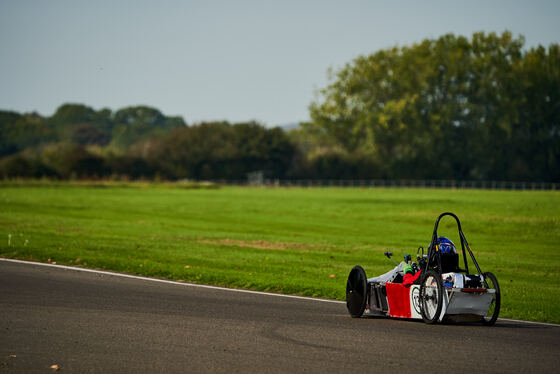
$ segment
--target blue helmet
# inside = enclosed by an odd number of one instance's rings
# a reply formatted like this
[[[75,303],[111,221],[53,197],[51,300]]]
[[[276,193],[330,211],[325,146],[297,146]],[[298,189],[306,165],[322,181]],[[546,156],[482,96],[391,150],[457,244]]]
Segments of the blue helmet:
[[[439,247],[440,252],[443,254],[454,254],[456,253],[456,249],[454,244],[450,239],[443,237],[439,237],[437,243]]]

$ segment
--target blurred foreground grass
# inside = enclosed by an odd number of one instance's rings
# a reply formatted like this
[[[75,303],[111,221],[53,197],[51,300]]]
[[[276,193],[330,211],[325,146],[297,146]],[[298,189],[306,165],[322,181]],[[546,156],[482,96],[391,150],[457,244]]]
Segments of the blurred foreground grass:
[[[560,248],[560,193],[555,191],[508,191],[432,189],[350,188],[175,188],[171,186],[145,184],[142,189],[107,185],[100,189],[91,185],[49,184],[33,185],[0,184],[0,256],[82,266],[201,283],[340,299],[344,301],[346,278],[352,266],[358,264],[364,267],[368,276],[375,276],[393,267],[382,252],[391,249],[397,258],[407,253],[415,255],[417,248],[428,245],[437,215],[450,210],[459,216],[465,234],[483,271],[493,271],[497,276],[503,293],[501,317],[507,317],[560,323]],[[442,221],[439,232],[459,244],[455,222],[450,217]]]

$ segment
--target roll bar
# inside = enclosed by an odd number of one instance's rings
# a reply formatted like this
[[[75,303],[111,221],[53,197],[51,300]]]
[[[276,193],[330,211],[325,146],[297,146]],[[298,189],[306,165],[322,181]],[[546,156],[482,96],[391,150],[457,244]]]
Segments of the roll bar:
[[[425,271],[427,271],[430,265],[437,261],[438,270],[441,275],[441,256],[440,252],[436,250],[437,240],[438,238],[437,231],[440,220],[445,216],[449,216],[453,217],[456,221],[460,238],[463,257],[466,275],[470,274],[469,273],[466,252],[468,252],[480,276],[482,272],[474,256],[462,231],[460,221],[458,217],[454,214],[450,212],[445,212],[439,215],[435,223],[433,234],[431,241],[429,246],[427,255],[428,259],[425,266]]]

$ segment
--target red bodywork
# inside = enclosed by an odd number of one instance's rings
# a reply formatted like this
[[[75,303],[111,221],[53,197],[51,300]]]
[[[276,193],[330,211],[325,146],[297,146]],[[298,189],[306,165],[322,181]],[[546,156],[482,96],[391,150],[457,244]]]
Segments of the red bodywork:
[[[411,318],[411,309],[409,293],[409,287],[402,284],[396,283],[386,283],[386,287],[387,297],[389,308],[389,315],[392,317]]]
[[[410,287],[421,275],[422,271],[419,271],[415,274],[407,273],[403,279],[403,283],[386,283],[386,289],[389,308],[389,315],[393,317],[408,318],[412,318],[410,300]]]

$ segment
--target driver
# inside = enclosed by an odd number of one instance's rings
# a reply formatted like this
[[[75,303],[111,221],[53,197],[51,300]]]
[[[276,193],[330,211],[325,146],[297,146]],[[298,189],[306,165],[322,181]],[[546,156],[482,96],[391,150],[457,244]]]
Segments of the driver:
[[[438,240],[436,249],[438,246],[442,254],[454,254],[456,253],[456,249],[454,243],[449,239],[445,237],[439,237]]]

